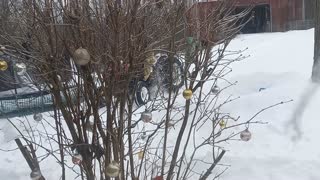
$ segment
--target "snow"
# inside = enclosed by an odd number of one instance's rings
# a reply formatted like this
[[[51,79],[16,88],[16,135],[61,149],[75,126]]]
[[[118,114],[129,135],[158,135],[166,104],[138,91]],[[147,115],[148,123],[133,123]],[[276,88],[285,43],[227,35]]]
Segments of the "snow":
[[[313,60],[313,30],[308,30],[304,31],[293,31],[285,33],[273,33],[238,36],[229,47],[234,49],[244,46],[248,47],[247,53],[251,56],[243,61],[233,65],[233,73],[230,74],[230,78],[239,82],[229,93],[241,96],[236,102],[229,104],[225,111],[235,114],[247,119],[260,109],[267,106],[283,101],[293,99],[293,102],[269,110],[258,116],[258,119],[269,123],[268,124],[251,128],[253,135],[252,141],[246,143],[240,142],[232,142],[228,148],[230,150],[227,154],[223,162],[231,165],[230,169],[220,178],[226,180],[242,179],[251,180],[285,180],[289,179],[294,180],[315,180],[320,179],[320,174],[317,169],[320,164],[320,147],[318,140],[320,133],[317,128],[320,124],[318,120],[320,113],[318,109],[320,104],[320,96],[317,85],[311,83],[310,79]],[[260,88],[266,89],[259,92]]]
[[[250,118],[261,109],[279,102],[292,100],[294,101],[268,110],[257,116],[257,119],[269,124],[249,126],[253,136],[250,142],[233,141],[224,145],[227,151],[221,163],[228,169],[219,179],[226,180],[303,180],[320,180],[320,174],[318,170],[320,166],[320,146],[318,141],[320,121],[316,118],[320,117],[320,96],[317,85],[311,83],[310,79],[313,60],[313,29],[303,31],[292,31],[284,33],[272,33],[240,35],[231,42],[228,50],[239,50],[249,48],[243,54],[249,57],[232,65],[233,71],[227,78],[231,82],[238,81],[237,85],[226,90],[223,96],[227,97],[231,95],[241,97],[224,107],[223,111],[229,112],[234,116],[246,120]],[[19,150],[0,153],[0,176],[8,180],[17,180],[28,179],[30,171]],[[16,145],[12,140],[18,136],[14,128],[4,119],[0,121],[0,149],[15,149]],[[59,178],[54,172],[60,173],[54,160],[50,160],[50,166],[44,166],[42,170],[48,180],[55,180]],[[211,156],[211,153],[204,149],[201,158]],[[226,86],[226,82],[220,82],[219,86]],[[195,168],[201,171],[202,165]],[[71,175],[66,179],[74,179]],[[35,123],[30,126],[40,126]],[[241,131],[241,126],[237,130]]]

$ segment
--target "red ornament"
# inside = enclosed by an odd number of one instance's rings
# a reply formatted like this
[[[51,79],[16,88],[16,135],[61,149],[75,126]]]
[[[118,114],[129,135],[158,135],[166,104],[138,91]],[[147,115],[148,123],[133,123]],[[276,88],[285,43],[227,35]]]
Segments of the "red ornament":
[[[155,176],[157,177],[153,178],[153,180],[164,180],[163,176]]]

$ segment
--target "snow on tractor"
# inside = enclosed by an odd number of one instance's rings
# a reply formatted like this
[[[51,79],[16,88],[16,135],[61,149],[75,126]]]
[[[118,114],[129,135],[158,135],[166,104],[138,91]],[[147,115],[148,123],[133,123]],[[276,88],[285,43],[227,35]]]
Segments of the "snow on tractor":
[[[172,90],[178,90],[183,86],[184,82],[183,64],[181,60],[176,56],[173,57],[172,65],[172,69],[170,67],[170,62],[168,56],[164,54],[159,54],[155,56],[152,55],[146,59],[147,64],[144,68],[144,77],[139,79],[136,88],[136,104],[140,105],[144,105],[150,100],[151,92],[150,93],[151,88],[150,87],[156,84],[159,85],[168,90],[170,89],[170,85]],[[172,70],[172,79],[170,79],[170,74],[170,69]],[[149,59],[155,59],[155,63],[151,63],[154,61]]]

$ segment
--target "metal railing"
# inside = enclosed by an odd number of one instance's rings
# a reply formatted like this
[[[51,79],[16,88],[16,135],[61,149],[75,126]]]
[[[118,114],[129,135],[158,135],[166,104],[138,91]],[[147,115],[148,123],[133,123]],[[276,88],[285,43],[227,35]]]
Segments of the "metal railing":
[[[31,93],[11,95],[13,96],[0,97],[0,118],[4,118],[8,117],[25,115],[34,113],[39,112],[43,112],[51,110],[53,107],[53,98],[52,94],[48,91],[39,91]],[[75,100],[77,98],[76,94],[78,89],[74,87],[70,87],[69,91],[69,95],[71,98],[71,100]],[[61,93],[62,101],[65,102],[67,101],[66,97],[64,96],[62,92]]]

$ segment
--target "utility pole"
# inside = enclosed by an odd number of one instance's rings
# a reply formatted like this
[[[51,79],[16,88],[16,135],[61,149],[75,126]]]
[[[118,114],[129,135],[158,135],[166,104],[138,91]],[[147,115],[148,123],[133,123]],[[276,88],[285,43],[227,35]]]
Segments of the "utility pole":
[[[312,81],[315,82],[320,83],[320,0],[314,0],[314,9],[315,7],[314,16],[314,23],[315,27],[314,40],[314,62],[312,72]]]

